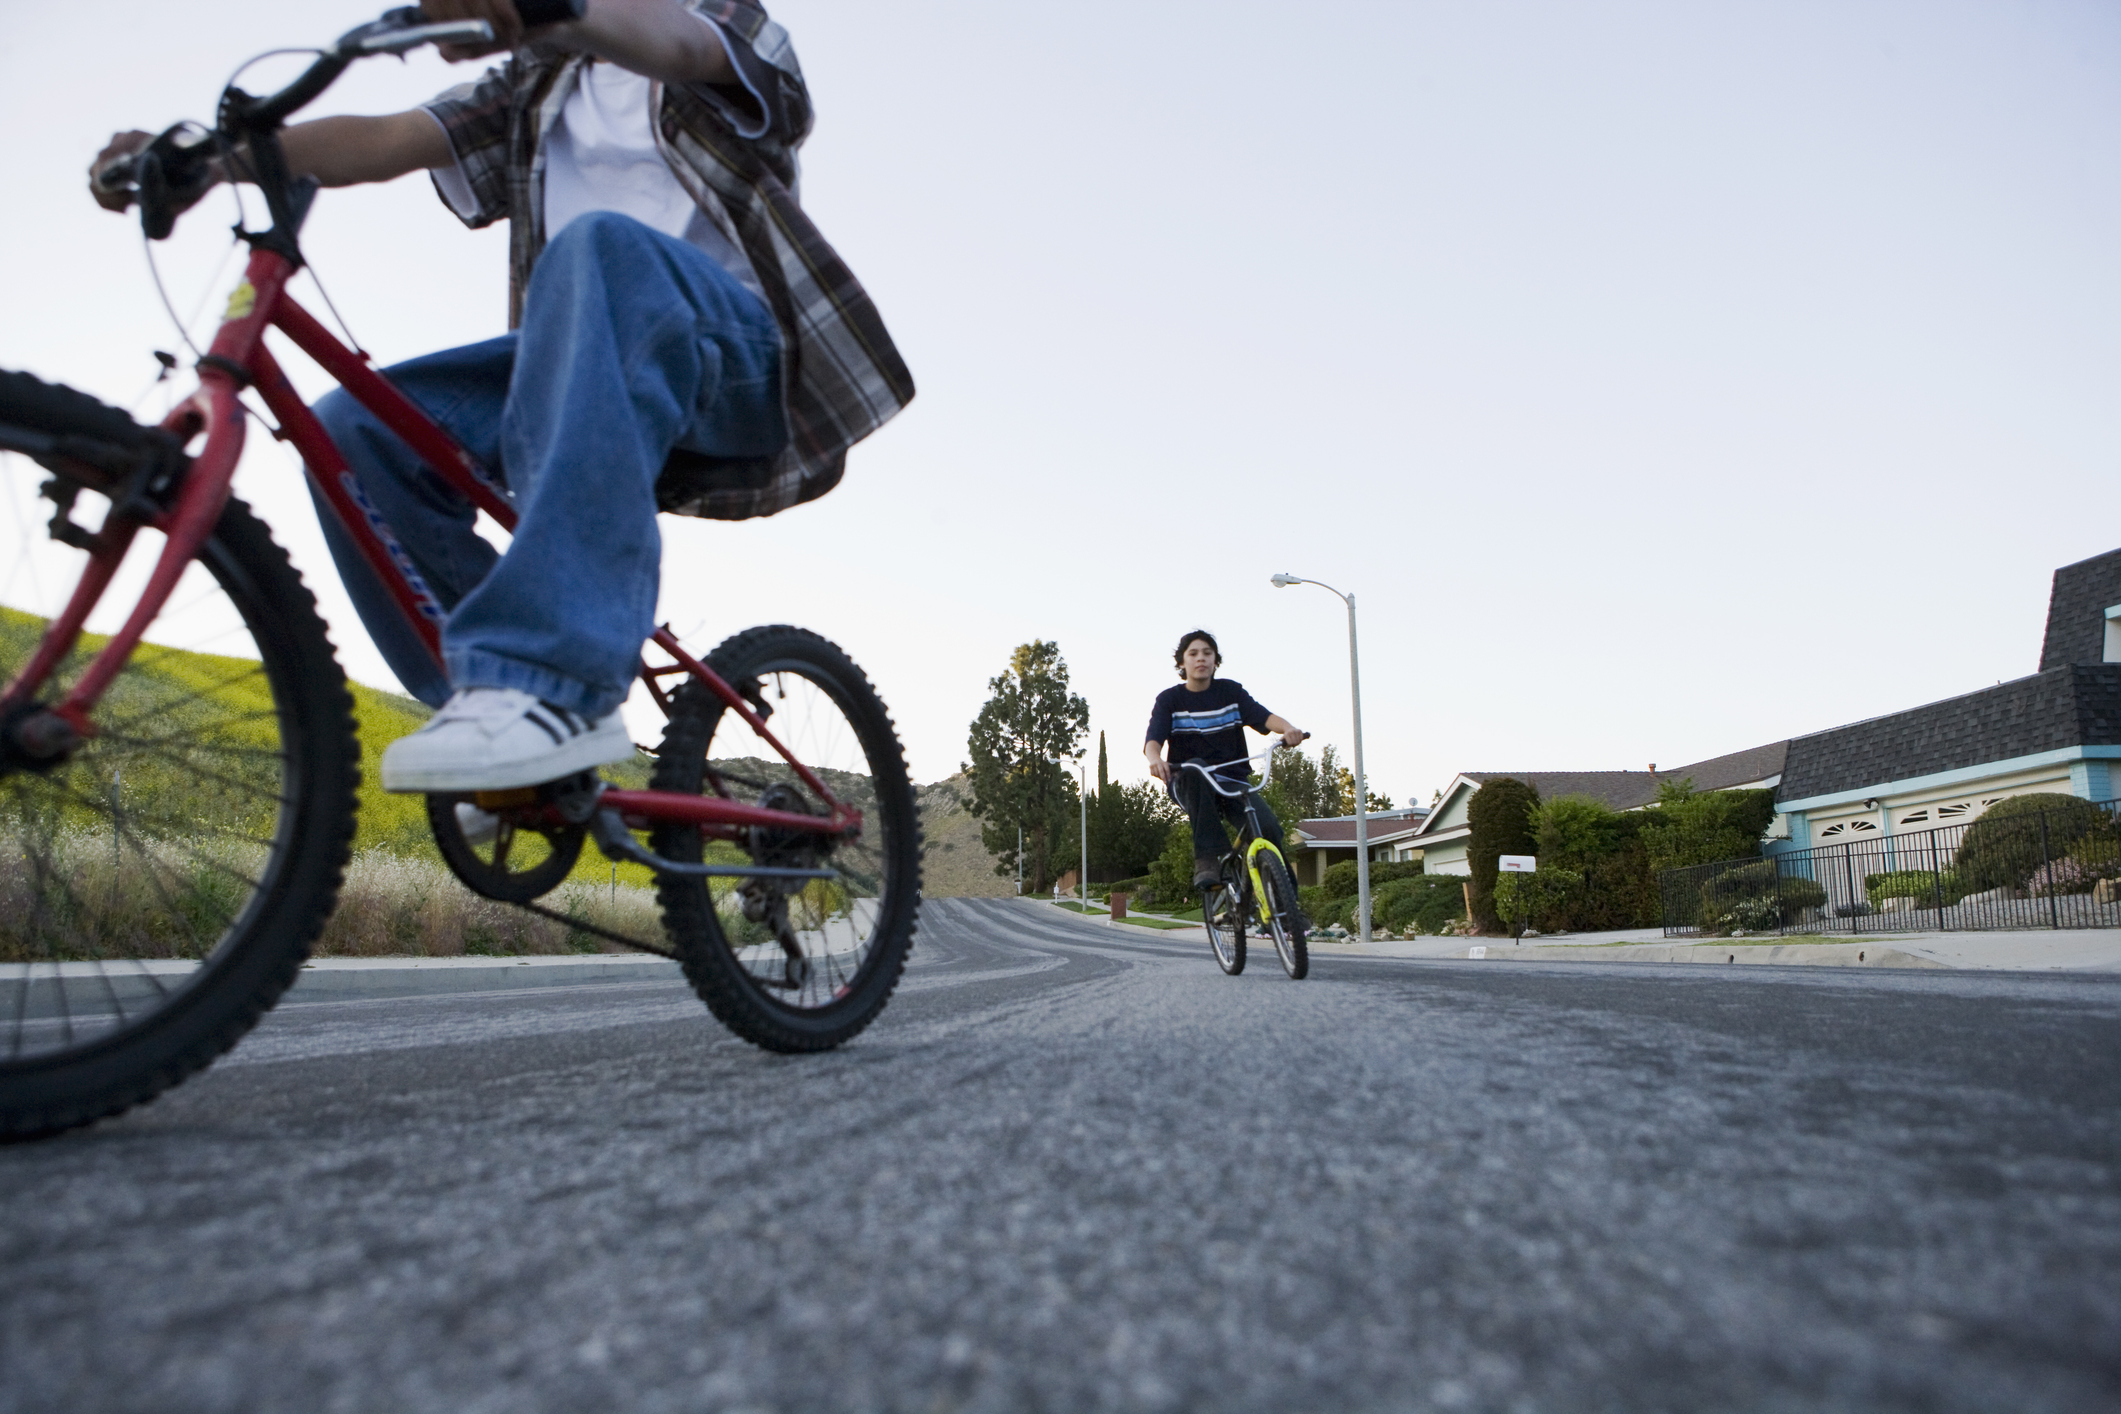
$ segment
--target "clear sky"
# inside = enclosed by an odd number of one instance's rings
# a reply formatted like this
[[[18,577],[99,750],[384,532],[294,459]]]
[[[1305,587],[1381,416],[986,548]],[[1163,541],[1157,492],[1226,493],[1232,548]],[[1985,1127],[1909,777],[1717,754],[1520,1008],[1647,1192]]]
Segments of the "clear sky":
[[[1139,731],[1182,630],[1214,629],[1234,675],[1275,711],[1348,748],[1346,615],[1323,590],[1268,586],[1284,568],[1359,596],[1367,756],[1374,790],[1423,801],[1458,770],[1663,767],[1895,710],[2034,670],[2051,569],[2121,545],[2121,8],[2105,0],[1950,3],[1168,3],[1087,12],[974,0],[785,0],[819,115],[806,157],[805,204],[876,298],[922,389],[911,410],[853,453],[840,490],[769,522],[666,522],[664,614],[699,644],[761,621],[796,621],[840,640],[878,681],[924,782],[955,770],[988,680],[1029,637],[1057,639],[1124,779],[1140,777]],[[174,346],[132,227],[91,207],[79,174],[109,130],[208,115],[225,74],[260,49],[324,41],[381,6],[256,0],[0,0],[0,127],[9,132],[0,366],[25,367],[157,414],[150,350]],[[505,236],[461,229],[419,181],[323,196],[306,247],[365,346],[384,362],[497,333],[505,324]],[[337,591],[285,451],[256,438],[240,482],[307,566],[355,676],[390,683]],[[230,206],[218,196],[160,253],[179,308],[219,308]],[[472,74],[428,56],[363,64],[313,111],[391,111]]]

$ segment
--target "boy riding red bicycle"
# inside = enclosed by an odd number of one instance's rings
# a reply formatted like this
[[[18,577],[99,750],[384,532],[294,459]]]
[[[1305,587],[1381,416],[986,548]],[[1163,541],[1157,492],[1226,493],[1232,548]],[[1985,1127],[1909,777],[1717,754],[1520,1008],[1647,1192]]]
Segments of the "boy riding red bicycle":
[[[271,226],[239,233],[252,253],[189,399],[158,430],[23,374],[0,374],[0,443],[51,470],[52,539],[87,557],[70,599],[40,616],[0,609],[0,824],[12,845],[0,887],[20,902],[0,928],[0,1135],[50,1132],[144,1100],[227,1049],[284,988],[334,903],[352,834],[354,743],[349,698],[309,596],[264,528],[229,492],[251,392],[303,456],[330,546],[366,626],[407,688],[440,710],[383,755],[385,788],[425,794],[442,854],[473,889],[559,918],[533,901],[565,879],[585,840],[655,870],[670,948],[716,1016],[762,1046],[814,1051],[857,1033],[889,999],[911,938],[920,867],[911,787],[888,715],[858,668],[818,636],[782,626],[736,635],[702,662],[655,624],[660,509],[730,519],[771,513],[831,489],[850,446],[904,406],[914,390],[872,306],[796,203],[794,150],[809,130],[808,96],[784,30],[740,0],[524,0],[431,0],[347,33],[283,91],[260,99],[230,85],[213,126],[119,135],[96,160],[91,187],[114,210],[137,204],[152,239],[221,180],[248,181],[264,195]],[[314,190],[424,171],[468,225],[510,220],[514,327],[505,337],[374,372],[286,294]],[[358,59],[428,43],[456,59],[509,51],[484,77],[405,114],[284,124]],[[671,719],[647,790],[614,790],[593,769],[635,754],[616,709],[638,677]],[[122,624],[104,640],[84,633],[138,541],[162,547]],[[343,385],[312,412],[297,398],[262,336],[276,328]],[[170,631],[205,599],[216,605],[210,653],[178,653]],[[481,512],[513,534],[501,556],[472,531]],[[72,519],[83,495],[107,503],[95,530]],[[791,751],[792,740],[841,744],[832,758]]]

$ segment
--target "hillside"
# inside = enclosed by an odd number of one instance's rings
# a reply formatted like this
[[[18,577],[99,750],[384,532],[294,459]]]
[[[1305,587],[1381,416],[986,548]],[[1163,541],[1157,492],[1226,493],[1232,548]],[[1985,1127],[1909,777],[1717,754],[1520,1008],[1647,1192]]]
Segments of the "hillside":
[[[1014,896],[1014,879],[994,873],[994,859],[981,844],[979,820],[967,811],[964,804],[968,791],[966,777],[963,773],[919,789],[918,795],[924,838],[923,861],[923,894],[928,898]]]

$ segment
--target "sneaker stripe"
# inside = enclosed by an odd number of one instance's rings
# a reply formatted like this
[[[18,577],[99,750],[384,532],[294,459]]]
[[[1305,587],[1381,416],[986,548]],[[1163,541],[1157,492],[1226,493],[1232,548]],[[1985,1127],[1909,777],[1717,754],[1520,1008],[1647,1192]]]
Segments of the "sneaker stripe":
[[[540,698],[536,706],[542,709],[567,730],[569,736],[578,736],[586,727],[586,720],[570,710]]]
[[[523,718],[543,730],[551,739],[555,746],[563,745],[566,740],[553,722],[533,708],[524,710]]]

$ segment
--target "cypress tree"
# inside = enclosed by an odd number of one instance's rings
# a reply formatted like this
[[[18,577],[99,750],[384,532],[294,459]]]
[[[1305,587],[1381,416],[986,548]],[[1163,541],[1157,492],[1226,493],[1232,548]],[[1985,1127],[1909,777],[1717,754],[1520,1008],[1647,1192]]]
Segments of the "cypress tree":
[[[1504,854],[1532,854],[1537,851],[1531,814],[1540,801],[1535,788],[1515,778],[1499,777],[1484,782],[1468,805],[1468,859],[1471,871],[1472,918],[1483,933],[1503,932],[1503,924],[1495,913],[1494,892],[1499,869],[1499,857]]]

